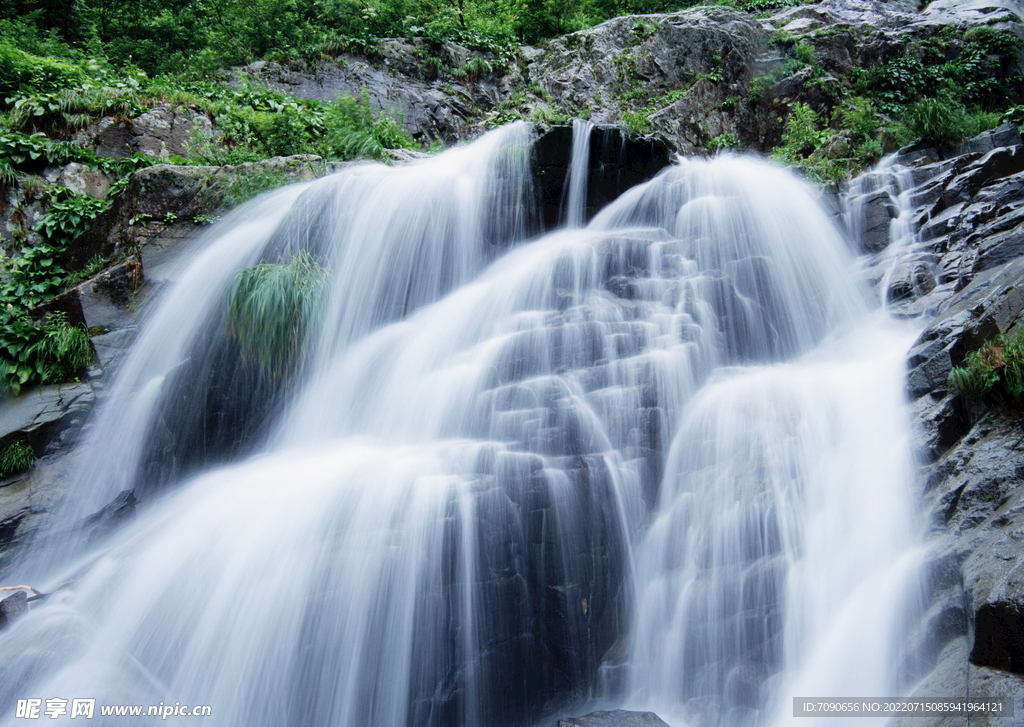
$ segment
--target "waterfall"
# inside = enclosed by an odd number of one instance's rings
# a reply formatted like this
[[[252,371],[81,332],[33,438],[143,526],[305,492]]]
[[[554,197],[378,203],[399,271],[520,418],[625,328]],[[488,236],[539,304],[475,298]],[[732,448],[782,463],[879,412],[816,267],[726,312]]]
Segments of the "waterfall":
[[[873,253],[864,262],[879,281],[877,287],[882,305],[891,308],[909,299],[927,294],[935,288],[940,275],[935,254],[927,251],[918,238],[914,221],[913,193],[915,186],[912,169],[898,163],[898,153],[884,158],[872,169],[863,173],[849,183],[842,198],[846,222],[854,240],[864,241],[867,252]]]
[[[566,183],[567,191],[563,213],[566,225],[571,228],[582,227],[585,219],[587,183],[590,164],[590,144],[594,126],[589,120],[573,119],[572,149],[570,156],[570,166],[567,172]]]
[[[144,502],[137,520],[89,548],[63,530],[20,567],[27,574],[48,572],[49,598],[1,635],[0,689],[0,725],[12,724],[13,702],[28,697],[95,697],[99,704],[208,704],[222,727],[528,725],[571,707],[611,703],[659,709],[675,724],[773,724],[791,696],[885,696],[913,679],[895,668],[919,552],[910,497],[910,447],[902,394],[902,356],[914,332],[873,312],[846,243],[805,183],[766,162],[735,156],[681,161],[612,202],[588,226],[574,226],[572,209],[583,209],[585,188],[569,193],[569,227],[539,236],[530,183],[530,127],[517,123],[434,158],[392,168],[366,163],[260,198],[213,231],[148,320],[82,450],[62,516],[67,524],[133,487]],[[231,316],[238,276],[310,259],[326,292],[289,368],[279,371],[251,357]],[[574,164],[570,187],[586,174]]]

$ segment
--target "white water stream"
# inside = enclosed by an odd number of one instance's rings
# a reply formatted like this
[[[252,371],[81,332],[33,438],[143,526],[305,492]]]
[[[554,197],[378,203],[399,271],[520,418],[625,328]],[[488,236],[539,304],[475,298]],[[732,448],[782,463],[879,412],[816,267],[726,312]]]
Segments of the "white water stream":
[[[144,502],[137,520],[91,550],[66,533],[22,564],[25,579],[57,592],[0,636],[0,725],[11,725],[17,699],[95,697],[99,704],[211,704],[217,727],[524,725],[598,703],[658,711],[674,725],[781,725],[796,696],[895,696],[916,676],[900,673],[902,637],[916,607],[915,574],[921,555],[911,496],[911,448],[903,396],[904,354],[916,332],[873,311],[845,242],[802,181],[764,162],[732,156],[681,162],[624,195],[582,228],[585,191],[570,185],[566,229],[531,240],[530,128],[520,123],[494,132],[473,145],[393,169],[369,163],[264,197],[221,225],[148,321],[82,451],[63,517],[69,523],[134,487]],[[235,274],[255,262],[285,260],[302,249],[318,257],[331,272],[328,300],[298,373],[285,381],[252,372],[226,332],[226,300]]]

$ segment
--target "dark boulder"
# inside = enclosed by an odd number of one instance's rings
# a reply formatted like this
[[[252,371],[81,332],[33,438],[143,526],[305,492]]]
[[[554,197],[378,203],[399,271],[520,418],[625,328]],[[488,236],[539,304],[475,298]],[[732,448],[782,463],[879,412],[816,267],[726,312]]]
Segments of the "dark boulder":
[[[581,717],[571,717],[559,719],[557,727],[669,727],[666,723],[653,712],[640,712],[621,710],[593,712]]]

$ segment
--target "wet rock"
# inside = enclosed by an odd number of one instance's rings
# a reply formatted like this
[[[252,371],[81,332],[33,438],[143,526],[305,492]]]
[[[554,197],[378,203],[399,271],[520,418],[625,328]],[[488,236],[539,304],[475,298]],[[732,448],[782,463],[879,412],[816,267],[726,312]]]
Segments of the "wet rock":
[[[70,163],[62,170],[58,182],[76,194],[87,195],[101,199],[105,199],[113,181],[102,172],[94,170],[84,164]]]
[[[46,312],[60,311],[66,314],[69,320],[90,329],[117,329],[134,323],[137,311],[133,306],[136,293],[143,283],[143,270],[140,258],[134,255],[62,293],[41,306],[40,310]]]
[[[652,178],[662,169],[671,164],[672,154],[669,146],[659,139],[610,126],[594,126],[590,133],[590,151],[587,175],[584,221],[588,221],[601,209],[628,189]],[[535,192],[545,228],[552,228],[560,223],[566,195],[566,186],[573,140],[572,126],[555,126],[543,132],[534,144],[534,166]]]
[[[90,409],[95,398],[90,383],[78,383],[38,387],[8,401],[0,410],[0,446],[6,446],[18,438],[25,437],[36,452],[41,453],[52,444],[52,440],[68,429],[80,426],[85,413]]]
[[[159,255],[159,260],[152,260],[155,250],[146,250],[150,246],[183,248],[178,243],[190,239],[196,228],[196,219],[205,220],[240,202],[228,194],[234,181],[247,176],[268,174],[281,176],[283,181],[308,181],[340,169],[345,163],[325,162],[315,155],[295,155],[233,166],[184,166],[163,164],[141,169],[133,174],[127,189],[115,199],[111,207],[95,218],[89,228],[69,246],[64,256],[64,266],[70,270],[79,269],[96,254],[106,258],[122,257],[139,248],[143,265],[149,270],[168,260],[166,255]]]
[[[540,85],[558,108],[574,113],[587,108],[596,124],[622,123],[622,109],[645,104],[617,103],[630,90],[642,90],[652,101],[673,91],[684,94],[680,100],[662,103],[662,109],[648,118],[653,131],[669,140],[677,150],[687,154],[704,150],[704,144],[717,135],[740,132],[732,110],[718,108],[727,98],[740,96],[754,74],[758,59],[765,49],[768,34],[749,14],[723,7],[704,7],[665,15],[633,16],[612,19],[598,26],[552,40],[543,53],[526,65],[526,74]]]
[[[97,540],[107,535],[123,523],[133,518],[135,514],[135,509],[138,502],[135,497],[134,490],[127,490],[118,494],[116,498],[98,511],[77,524],[76,528],[80,528],[87,532],[89,540]]]
[[[25,591],[18,591],[0,601],[0,629],[4,628],[19,617],[25,614],[28,610],[27,595]]]
[[[879,252],[887,247],[890,241],[890,231],[891,221],[898,216],[898,208],[890,193],[884,189],[879,189],[872,193],[860,202],[863,218],[861,222],[863,232],[860,237],[862,251],[870,253]]]
[[[581,717],[573,717],[558,719],[558,727],[669,727],[666,723],[653,712],[640,712],[621,710],[593,712]]]
[[[1024,603],[1001,601],[982,605],[975,614],[975,640],[970,659],[972,663],[1024,675]]]

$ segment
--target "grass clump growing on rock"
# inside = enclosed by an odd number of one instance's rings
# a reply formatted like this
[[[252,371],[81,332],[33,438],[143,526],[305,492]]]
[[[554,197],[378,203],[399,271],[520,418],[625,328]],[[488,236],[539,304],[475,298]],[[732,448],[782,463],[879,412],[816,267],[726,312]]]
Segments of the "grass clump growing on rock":
[[[230,331],[239,343],[243,357],[258,364],[272,376],[287,376],[300,361],[307,337],[320,317],[329,273],[310,253],[303,251],[293,256],[289,262],[264,263],[242,270],[236,277],[230,300],[229,321]]]
[[[903,129],[896,128],[898,139],[905,142],[917,139],[930,146],[947,146],[973,136],[1000,123],[1001,116],[998,112],[970,111],[961,103],[949,97],[924,98],[907,108],[902,118],[907,133],[901,133]]]
[[[989,397],[1001,401],[1019,403],[1024,392],[1024,328],[1012,337],[999,335],[966,355],[961,365],[953,368],[948,377],[948,384],[951,389],[980,397]]]
[[[5,478],[28,469],[34,464],[37,458],[32,448],[27,442],[20,440],[7,446],[0,455],[0,478]]]

